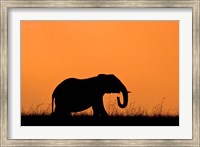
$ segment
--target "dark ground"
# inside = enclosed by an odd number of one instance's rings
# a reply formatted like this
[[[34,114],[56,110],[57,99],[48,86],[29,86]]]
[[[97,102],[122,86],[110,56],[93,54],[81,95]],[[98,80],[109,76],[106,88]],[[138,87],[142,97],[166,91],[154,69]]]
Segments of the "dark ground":
[[[102,117],[84,116],[73,116],[59,120],[49,115],[22,115],[21,118],[21,126],[179,126],[179,116],[127,116],[111,116],[106,118]]]

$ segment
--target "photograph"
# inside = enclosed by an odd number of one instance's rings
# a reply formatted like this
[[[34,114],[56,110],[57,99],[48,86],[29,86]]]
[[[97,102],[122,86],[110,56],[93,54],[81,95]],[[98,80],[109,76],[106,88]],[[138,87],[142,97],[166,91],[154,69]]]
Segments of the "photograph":
[[[21,70],[21,126],[179,126],[179,21],[175,20],[159,20],[145,21],[123,20],[69,20],[63,21],[49,20],[20,20],[20,31],[21,49],[20,54],[21,58],[20,62]]]
[[[199,0],[174,0],[170,1],[156,0],[139,1],[133,0],[94,0],[55,0],[28,0],[0,0],[1,4],[0,19],[1,32],[0,51],[0,110],[0,146],[4,147],[9,146],[33,147],[52,146],[84,146],[88,147],[99,146],[152,146],[195,147],[200,146],[200,124],[199,112],[200,104],[200,68],[199,64],[200,50],[199,28],[200,20],[200,9]]]

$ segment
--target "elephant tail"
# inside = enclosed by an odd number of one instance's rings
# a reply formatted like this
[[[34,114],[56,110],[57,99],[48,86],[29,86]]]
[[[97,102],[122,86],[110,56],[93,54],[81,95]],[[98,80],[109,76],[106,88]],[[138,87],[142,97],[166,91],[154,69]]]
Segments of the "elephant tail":
[[[52,94],[52,115],[54,112],[54,96]]]

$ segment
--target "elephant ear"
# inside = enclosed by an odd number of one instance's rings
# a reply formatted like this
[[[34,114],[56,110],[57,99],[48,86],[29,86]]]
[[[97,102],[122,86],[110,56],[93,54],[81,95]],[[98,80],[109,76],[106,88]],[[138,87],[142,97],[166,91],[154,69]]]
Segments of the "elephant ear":
[[[97,82],[98,80],[97,84],[98,82],[98,86],[102,86],[105,81],[104,82],[106,75],[104,74],[99,74],[97,77]]]
[[[97,77],[99,89],[104,93],[112,93],[113,90],[112,90],[115,84],[113,84],[117,82],[115,82],[117,78],[113,75],[115,74],[99,74]]]
[[[109,82],[109,76],[106,74],[99,74],[97,77],[98,84],[98,88],[101,92],[105,93],[107,91]]]

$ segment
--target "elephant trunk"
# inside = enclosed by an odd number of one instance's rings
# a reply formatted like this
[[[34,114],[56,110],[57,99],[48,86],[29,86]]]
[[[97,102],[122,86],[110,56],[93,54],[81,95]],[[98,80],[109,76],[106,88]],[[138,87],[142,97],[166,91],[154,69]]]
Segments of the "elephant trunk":
[[[117,102],[119,107],[121,108],[125,108],[127,106],[128,102],[128,93],[129,93],[124,85],[122,87],[121,93],[122,91],[123,98],[123,102],[122,104],[119,97],[117,97]]]

